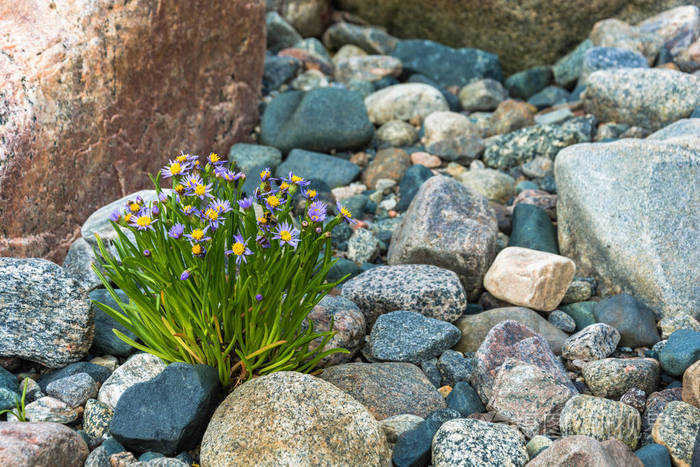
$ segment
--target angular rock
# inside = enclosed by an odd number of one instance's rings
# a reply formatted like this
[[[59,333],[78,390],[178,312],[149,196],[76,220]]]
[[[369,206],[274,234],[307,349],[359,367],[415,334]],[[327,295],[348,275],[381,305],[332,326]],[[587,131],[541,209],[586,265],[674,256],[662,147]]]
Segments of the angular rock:
[[[552,76],[551,67],[541,66],[540,67],[530,68],[511,75],[505,80],[505,86],[510,96],[528,101],[530,97],[546,87],[551,82]]]
[[[303,67],[302,61],[294,57],[286,56],[266,55],[265,59],[262,85],[263,95],[267,95],[278,89],[284,84],[295,78]]]
[[[641,418],[639,412],[633,408],[625,404],[607,399],[585,395],[578,395],[568,400],[561,413],[560,420],[560,427],[562,436],[581,435],[589,436],[600,441],[605,441],[614,438],[624,443],[631,449],[635,449],[641,432]]]
[[[559,255],[557,244],[556,230],[549,216],[545,210],[538,206],[523,202],[514,205],[513,214],[512,227],[508,245],[546,252]]]
[[[673,70],[655,69],[623,69],[621,70],[601,70],[590,75],[587,80],[587,87],[583,97],[584,109],[595,116],[600,121],[609,122],[626,123],[655,131],[679,119],[688,117],[700,103],[700,78]]]
[[[577,393],[560,362],[552,352],[544,339],[522,324],[512,320],[508,320],[498,324],[491,329],[475,355],[476,367],[472,374],[471,383],[484,403],[488,403],[491,399],[493,392],[493,384],[499,370],[505,361],[510,357],[528,364],[533,364],[554,378],[556,382],[567,386],[573,393]]]
[[[330,49],[339,49],[341,46],[349,44],[357,46],[369,54],[387,54],[394,50],[398,42],[398,40],[390,35],[384,30],[376,27],[370,27],[357,25],[345,22],[340,22],[333,25],[327,29],[323,36],[323,43]]]
[[[170,456],[182,451],[192,449],[198,444],[219,401],[221,389],[218,375],[215,369],[206,365],[193,365],[177,362],[169,365],[159,374],[150,380],[132,385],[122,395],[116,405],[109,429],[114,438],[126,447],[141,452],[151,450]]]
[[[380,315],[397,310],[406,310],[420,313],[425,316],[450,322],[454,321],[463,313],[467,303],[464,290],[454,272],[429,265],[408,264],[393,266],[381,266],[373,268],[346,282],[341,289],[341,295],[357,305],[365,316],[369,330]]]
[[[183,147],[195,153],[213,151],[224,154],[233,142],[248,136],[256,121],[265,45],[264,2],[197,1],[186,5],[177,2],[161,4],[156,14],[149,2],[97,3],[81,0],[61,6],[50,3],[14,3],[2,12],[6,34],[1,42],[3,79],[3,123],[0,127],[0,152],[4,161],[0,176],[2,191],[0,206],[0,256],[36,256],[61,261],[77,228],[96,208],[121,195],[152,184],[144,174],[157,172],[167,155],[177,154]],[[211,31],[219,31],[215,39]]]
[[[568,338],[564,343],[562,347],[562,356],[569,360],[577,360],[586,361],[599,360],[608,356],[616,349],[620,339],[620,334],[615,328],[603,323],[596,323],[588,326]]]
[[[407,169],[411,166],[410,158],[406,152],[397,148],[389,148],[378,151],[374,159],[369,165],[363,173],[362,179],[364,184],[371,189],[375,189],[378,179],[388,179],[398,181],[402,178]]]
[[[275,147],[286,154],[293,148],[324,152],[333,149],[342,150],[360,147],[370,141],[374,134],[374,129],[369,119],[361,97],[356,93],[341,88],[318,88],[307,92],[295,91],[286,92],[273,99],[266,108],[261,120],[261,140],[263,144]]]
[[[559,439],[527,465],[534,467],[578,467],[595,466],[618,467],[643,467],[643,465],[627,446],[616,439],[612,439],[602,442],[588,436],[580,435],[572,435]]]
[[[629,390],[633,388],[638,388],[649,394],[655,391],[660,377],[660,366],[657,360],[646,358],[632,358],[628,359],[607,358],[585,363],[582,371],[586,384],[591,391],[593,395],[610,399],[618,399]]]
[[[455,410],[460,413],[464,418],[474,413],[481,413],[486,410],[477,393],[466,381],[458,381],[448,395],[446,401],[449,408]]]
[[[469,188],[479,193],[491,201],[503,204],[507,203],[514,196],[514,179],[508,175],[498,170],[484,168],[480,169],[475,168],[468,171],[459,176],[460,182]]]
[[[273,52],[277,52],[283,49],[294,46],[298,42],[302,40],[301,35],[278,13],[274,11],[267,13],[265,17],[266,29],[267,48]]]
[[[493,113],[490,118],[489,134],[494,135],[510,133],[522,128],[531,126],[535,124],[534,115],[535,108],[524,102],[511,99],[502,101]]]
[[[346,463],[353,465],[388,465],[391,454],[380,425],[362,405],[333,385],[312,376],[291,372],[279,372],[251,380],[237,388],[216,410],[202,441],[200,460],[202,467],[214,467],[228,464],[253,465],[290,465],[327,463],[332,465]]]
[[[507,98],[507,93],[499,81],[488,78],[470,83],[460,89],[459,98],[462,109],[470,112],[483,110],[488,111],[495,110],[502,101]]]
[[[372,82],[376,81],[388,76],[397,77],[401,74],[402,68],[401,61],[394,57],[382,55],[367,55],[363,56],[350,57],[336,62],[335,79],[342,83],[348,83],[352,80],[360,80]]]
[[[116,369],[102,385],[98,393],[98,400],[114,408],[125,391],[136,384],[147,381],[155,377],[165,369],[166,365],[161,359],[153,355],[145,353],[138,353],[129,358],[125,363]]]
[[[423,119],[434,112],[450,110],[447,102],[441,93],[431,86],[420,83],[406,83],[386,87],[366,97],[364,101],[370,119],[374,124],[381,125],[392,120],[403,120],[408,121],[414,118]]]
[[[454,112],[433,112],[424,119],[425,145],[426,151],[449,161],[468,162],[478,157],[484,147],[477,127],[464,115]]]
[[[657,313],[666,316],[700,309],[700,293],[690,272],[700,260],[700,250],[695,248],[696,238],[691,229],[678,229],[686,220],[700,217],[700,194],[691,187],[700,182],[700,145],[689,138],[686,145],[674,144],[675,140],[659,141],[629,139],[607,144],[579,145],[563,150],[554,162],[558,196],[558,234],[561,253],[575,260],[579,274],[596,277],[603,296],[627,292]],[[614,187],[609,181],[615,178]]]
[[[647,307],[628,294],[621,294],[605,299],[598,303],[594,310],[594,314],[598,322],[605,323],[617,329],[621,336],[620,345],[634,348],[639,347],[650,347],[660,340],[656,326],[656,319],[654,313]]]
[[[646,396],[645,391],[638,388],[633,387],[624,393],[620,398],[620,402],[624,403],[634,408],[643,414],[646,406]]]
[[[55,423],[13,422],[0,422],[0,463],[7,466],[16,465],[36,466],[49,465],[57,467],[78,467],[82,466],[89,453],[88,447],[83,439],[73,430],[63,425]]]
[[[443,424],[433,438],[432,449],[433,466],[440,467],[474,465],[498,467],[504,465],[521,466],[526,464],[528,460],[527,450],[522,434],[515,428],[500,424],[490,423],[474,419],[464,418],[449,421]]]
[[[81,359],[85,356],[92,343],[94,328],[94,313],[91,309],[84,289],[59,266],[49,261],[41,259],[28,259],[0,258],[0,335],[0,356],[13,356],[35,361],[51,368],[58,368]]]
[[[433,176],[433,173],[426,166],[419,164],[415,164],[408,168],[405,172],[399,183],[399,192],[400,198],[399,202],[396,206],[396,210],[401,211],[405,211],[408,207],[423,183]]]
[[[653,441],[664,446],[669,450],[674,465],[690,467],[696,442],[696,438],[700,432],[700,409],[681,401],[673,401],[668,404],[656,420],[652,430]]]
[[[453,350],[445,350],[435,364],[441,380],[439,386],[449,386],[454,387],[456,383],[463,381],[469,381],[474,367],[474,360],[471,356],[465,357],[460,352]]]
[[[686,5],[664,11],[652,17],[646,19],[637,25],[642,32],[658,35],[664,40],[663,46],[669,53],[675,62],[678,63],[683,71],[693,71],[684,68],[683,58],[683,52],[694,42],[700,37],[700,10],[697,5]]]
[[[453,348],[462,352],[476,352],[491,329],[496,325],[507,320],[517,321],[546,339],[554,354],[560,354],[562,345],[568,337],[564,332],[554,326],[534,311],[523,307],[507,307],[487,310],[473,315],[464,315],[454,323],[462,331],[462,338]]]
[[[360,228],[354,232],[348,241],[347,257],[352,261],[361,264],[370,262],[376,258],[380,252],[380,240],[375,237],[369,230]],[[356,214],[355,210],[351,209],[352,214]]]
[[[347,185],[355,179],[361,171],[360,167],[353,163],[340,158],[320,153],[297,149],[293,149],[290,153],[285,161],[279,165],[275,172],[275,176],[280,177],[286,177],[290,171],[297,175],[307,179],[323,180],[330,188],[334,188]]]
[[[320,367],[332,366],[350,361],[364,343],[366,324],[365,317],[357,306],[345,297],[325,295],[307,316],[314,323],[314,332],[325,332],[330,330],[330,323],[333,319],[333,329],[336,333],[326,345],[326,349],[337,348],[347,349],[349,353],[337,353],[324,357],[319,363]],[[313,349],[319,345],[319,341],[313,341],[308,348]]]
[[[534,365],[524,363],[515,359],[507,358],[498,371],[494,382],[493,393],[487,407],[489,411],[493,411],[499,416],[516,425],[527,438],[531,438],[537,435],[545,435],[558,430],[558,426],[551,422],[556,419],[567,400],[577,394],[567,386],[556,381],[551,375]]]
[[[27,420],[33,422],[52,422],[64,424],[69,424],[76,420],[79,416],[78,412],[65,403],[52,397],[46,396],[30,403],[25,406],[25,415]]]
[[[635,51],[613,47],[593,47],[585,52],[583,62],[581,73],[579,80],[580,83],[586,83],[587,78],[595,71],[622,68],[648,68],[647,59],[640,53]]]
[[[575,265],[571,260],[562,256],[540,251],[517,247],[507,247],[499,253],[484,277],[484,287],[495,297],[517,305],[524,306],[543,311],[553,311],[561,301],[575,273]]]
[[[400,225],[393,234],[387,257],[388,263],[392,265],[421,263],[439,266],[454,271],[459,277],[470,299],[475,299],[481,290],[483,277],[495,256],[497,229],[497,221],[485,198],[451,178],[440,176],[431,178],[423,184],[415,196]]]
[[[593,46],[591,39],[587,39],[582,42],[573,50],[565,56],[558,60],[552,68],[554,79],[556,83],[562,86],[568,86],[573,84],[580,76],[583,63],[583,59],[585,52]]]
[[[97,383],[86,373],[79,373],[74,375],[59,379],[52,382],[46,386],[46,390],[47,394],[60,400],[72,407],[77,407],[83,405],[87,400],[97,396]]]
[[[458,328],[447,322],[425,317],[419,313],[407,311],[394,311],[379,316],[373,326],[369,340],[370,354],[374,359],[382,361],[407,362],[417,365],[424,361],[438,356],[451,347],[459,340],[461,334]]]

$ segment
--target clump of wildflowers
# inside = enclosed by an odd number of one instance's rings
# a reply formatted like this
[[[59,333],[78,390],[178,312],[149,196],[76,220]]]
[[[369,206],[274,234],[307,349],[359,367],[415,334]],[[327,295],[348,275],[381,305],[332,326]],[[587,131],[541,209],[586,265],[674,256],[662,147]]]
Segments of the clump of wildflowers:
[[[98,303],[99,307],[140,338],[138,343],[116,330],[119,337],[133,346],[172,362],[205,363],[217,368],[223,386],[230,387],[253,376],[282,370],[311,371],[324,356],[344,349],[324,349],[334,332],[316,333],[306,317],[314,306],[337,283],[325,283],[326,275],[331,266],[330,232],[340,221],[355,222],[348,210],[337,204],[338,214],[334,218],[306,180],[292,173],[283,178],[275,178],[269,168],[259,174],[260,183],[253,193],[242,193],[245,175],[231,167],[218,154],[210,153],[201,163],[196,155],[182,154],[170,160],[153,181],[158,192],[157,201],[147,203],[139,197],[111,213],[109,217],[118,233],[113,256],[98,237],[102,270],[94,268],[121,310]],[[306,200],[306,209],[301,217],[292,216],[293,198],[298,194]],[[113,290],[112,282],[131,300],[124,304]],[[160,188],[161,179],[170,182],[170,191]],[[309,345],[319,339],[321,345]]]

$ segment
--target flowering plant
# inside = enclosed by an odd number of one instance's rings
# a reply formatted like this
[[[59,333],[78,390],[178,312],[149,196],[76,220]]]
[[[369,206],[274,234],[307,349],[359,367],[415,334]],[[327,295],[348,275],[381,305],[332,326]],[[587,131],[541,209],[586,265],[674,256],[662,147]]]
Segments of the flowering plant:
[[[203,363],[217,368],[222,385],[228,388],[254,376],[282,370],[311,371],[323,357],[346,349],[324,349],[333,335],[332,327],[328,332],[314,332],[312,322],[306,318],[314,306],[336,283],[325,283],[331,265],[330,231],[340,222],[355,222],[348,211],[338,205],[339,213],[333,217],[306,180],[291,173],[285,178],[273,178],[269,169],[260,172],[260,184],[250,196],[243,198],[242,187],[246,175],[232,170],[215,154],[209,155],[203,169],[198,157],[184,154],[169,162],[153,181],[159,198],[150,204],[138,198],[115,210],[109,218],[117,232],[113,255],[98,236],[98,254],[104,273],[94,264],[93,268],[121,310],[97,302],[99,307],[139,338],[139,343],[114,329],[117,336],[134,347],[171,362]],[[295,192],[304,196],[304,214],[295,220],[292,209]],[[113,290],[112,282],[130,298],[128,303],[122,302]],[[160,189],[161,177],[172,180],[172,191]]]

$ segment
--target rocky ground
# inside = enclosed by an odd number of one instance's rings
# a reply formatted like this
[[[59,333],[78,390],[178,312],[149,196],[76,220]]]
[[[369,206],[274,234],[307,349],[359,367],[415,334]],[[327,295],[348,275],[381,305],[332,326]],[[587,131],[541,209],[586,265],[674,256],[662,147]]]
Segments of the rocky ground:
[[[691,5],[670,10],[633,25],[614,19],[597,22],[586,40],[553,65],[527,69],[504,78],[498,56],[477,49],[456,49],[425,40],[398,40],[381,29],[341,22],[331,25],[319,39],[304,38],[276,12],[268,13],[261,123],[253,136],[259,144],[234,144],[227,157],[250,175],[265,167],[310,178],[324,200],[343,202],[360,221],[357,226],[339,225],[332,235],[337,261],[330,279],[351,276],[313,310],[311,318],[321,330],[334,317],[337,333],[331,344],[352,351],[327,357],[318,376],[284,372],[252,380],[225,396],[211,368],[171,363],[137,352],[111,334],[113,326],[129,334],[88,300],[111,301],[90,268],[95,233],[108,240],[115,235],[106,219],[119,199],[91,214],[61,267],[43,259],[0,258],[0,410],[9,407],[27,382],[27,423],[0,421],[0,459],[4,465],[168,466],[193,465],[362,465],[433,466],[504,465],[697,466],[700,460],[700,148],[700,9]],[[154,191],[139,192],[148,201]]]

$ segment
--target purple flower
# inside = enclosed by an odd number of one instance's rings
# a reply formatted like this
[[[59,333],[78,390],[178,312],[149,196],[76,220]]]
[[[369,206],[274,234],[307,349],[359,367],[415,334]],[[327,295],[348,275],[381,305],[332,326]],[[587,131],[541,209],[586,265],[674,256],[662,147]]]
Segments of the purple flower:
[[[277,197],[276,195],[271,194],[265,198],[265,203],[267,207],[270,211],[281,210],[286,201],[284,198]]]
[[[206,241],[212,238],[205,235],[210,226],[205,226],[204,229],[193,229],[191,233],[184,235],[187,239],[194,243],[198,243]]]
[[[162,192],[158,194],[158,199],[159,197],[160,202],[164,203],[167,202],[168,198],[168,196],[166,193]]]
[[[110,220],[114,222],[118,222],[121,217],[120,210],[119,208],[115,208],[112,212],[109,217]]]
[[[316,190],[310,189],[305,189],[301,191],[304,197],[310,200],[314,200],[317,196],[318,195]]]
[[[213,209],[220,214],[226,213],[232,210],[231,206],[229,201],[216,198],[209,203],[209,208]]]
[[[248,263],[246,256],[251,255],[253,252],[246,246],[247,240],[244,240],[240,234],[234,236],[234,242],[231,250],[224,251],[226,255],[232,254],[236,255],[236,264],[240,265],[241,261]]]
[[[168,233],[169,237],[176,239],[178,239],[183,235],[185,226],[184,225],[180,223],[176,223],[169,229]]]
[[[256,243],[260,245],[261,248],[266,249],[270,247],[270,245],[269,241],[267,237],[262,235],[258,235],[257,237],[256,235]]]
[[[252,197],[249,197],[238,200],[238,204],[241,209],[247,209],[251,207],[253,203],[253,199]]]
[[[286,244],[296,248],[299,241],[298,235],[300,234],[299,230],[290,226],[287,222],[282,222],[277,228],[275,235],[272,239],[276,239],[280,241],[280,245],[284,245]]]
[[[130,225],[140,231],[147,230],[154,230],[153,226],[152,224],[158,220],[152,218],[148,213],[142,211],[137,214],[133,215],[130,220],[129,225]]]
[[[212,198],[213,196],[211,194],[212,184],[204,184],[200,179],[200,183],[195,183],[193,187],[189,188],[189,192],[185,194],[188,196],[197,196],[202,200],[206,197]]]
[[[160,211],[160,210],[157,205],[153,205],[151,208],[151,212],[153,216],[155,216],[159,215]]]
[[[257,301],[262,301],[263,299],[263,295],[261,294],[256,294],[255,297]]]
[[[169,178],[174,176],[178,176],[185,175],[190,168],[189,164],[185,162],[182,163],[177,161],[170,160],[168,164],[161,171],[163,178]]]
[[[320,201],[315,201],[309,205],[308,215],[311,220],[315,222],[323,222],[326,218],[326,212],[327,206],[324,202]]]
[[[182,212],[187,215],[193,214],[195,215],[199,215],[199,211],[194,207],[190,205],[186,205],[182,207]]]
[[[147,257],[150,257],[151,253],[150,250],[146,249],[143,251],[143,255]]]
[[[342,207],[340,203],[338,202],[337,201],[336,206],[337,208],[339,213],[344,219],[347,223],[351,224],[355,224],[358,222],[354,219],[352,219],[352,215],[350,211],[346,208]]]
[[[271,172],[269,168],[264,168],[260,173],[260,180],[264,182],[269,180],[271,176]]]
[[[287,178],[283,180],[285,181],[291,185],[294,184],[300,186],[306,186],[310,185],[311,181],[305,180],[301,177],[295,175],[290,171]]]
[[[182,182],[186,189],[192,190],[195,186],[203,184],[202,178],[198,176],[200,175],[195,174],[191,174],[186,177]]]
[[[186,271],[183,271],[180,277],[180,280],[184,281],[188,279],[190,277],[190,273],[188,270],[184,270]]]
[[[208,157],[208,162],[212,164],[214,166],[219,166],[227,162],[224,160],[217,154],[212,152]]]

